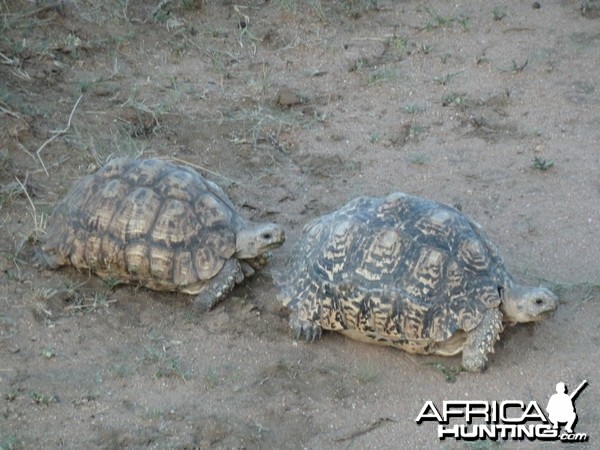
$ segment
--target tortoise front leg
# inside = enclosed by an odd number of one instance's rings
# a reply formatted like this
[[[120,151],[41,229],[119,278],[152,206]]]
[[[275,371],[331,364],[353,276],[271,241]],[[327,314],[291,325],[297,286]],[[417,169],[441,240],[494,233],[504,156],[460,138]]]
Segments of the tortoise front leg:
[[[209,310],[220,300],[232,290],[236,283],[239,283],[245,278],[239,263],[236,259],[228,259],[225,263],[221,270],[217,275],[207,282],[205,289],[196,296],[194,300],[194,305],[198,312],[204,312]]]
[[[484,370],[487,364],[487,357],[488,353],[493,352],[494,343],[499,339],[499,335],[502,330],[502,313],[497,309],[492,309],[487,312],[479,325],[468,333],[467,339],[463,349],[462,364],[465,370],[474,372],[478,372]]]

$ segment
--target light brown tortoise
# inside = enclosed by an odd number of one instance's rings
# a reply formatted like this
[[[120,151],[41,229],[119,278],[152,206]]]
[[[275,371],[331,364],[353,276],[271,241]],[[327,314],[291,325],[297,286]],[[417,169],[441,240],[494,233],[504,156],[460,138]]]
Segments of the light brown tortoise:
[[[190,168],[159,159],[138,160],[119,158],[111,161],[94,174],[82,178],[76,182],[63,200],[58,203],[49,219],[49,225],[38,259],[51,268],[68,265],[93,272],[102,278],[124,283],[135,283],[159,291],[175,291],[196,295],[195,303],[201,311],[209,309],[246,277],[265,266],[270,258],[269,250],[280,246],[285,240],[283,229],[275,224],[251,224],[240,215],[222,189]]]
[[[502,322],[527,322],[540,320],[552,314],[557,305],[557,297],[545,287],[527,287],[516,284],[506,268],[496,248],[485,235],[480,226],[452,207],[407,194],[396,193],[383,198],[360,197],[338,210],[316,219],[305,227],[303,236],[292,253],[287,267],[275,279],[281,290],[280,298],[292,311],[289,321],[297,336],[312,340],[321,336],[321,329],[338,331],[353,339],[396,347],[411,353],[446,355],[455,355],[462,351],[462,364],[467,371],[480,371],[486,367],[488,357],[503,328]]]

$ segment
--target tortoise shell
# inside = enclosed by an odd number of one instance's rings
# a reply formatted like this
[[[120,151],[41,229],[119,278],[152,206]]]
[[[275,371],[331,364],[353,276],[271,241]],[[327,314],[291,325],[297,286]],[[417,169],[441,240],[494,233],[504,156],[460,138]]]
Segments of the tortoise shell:
[[[268,241],[250,256],[255,259],[253,267],[259,268],[266,262],[267,250],[283,243],[283,230],[271,224],[260,227],[249,224],[236,210],[222,189],[190,168],[157,159],[136,160],[120,158],[111,161],[98,171],[77,181],[66,196],[55,208],[49,220],[49,226],[42,249],[46,261],[53,267],[71,264],[77,268],[90,270],[103,278],[125,283],[137,283],[157,291],[178,291],[195,295],[206,289],[210,281],[222,271],[227,262],[237,258],[239,235],[256,229],[258,234],[268,228],[260,237]],[[228,269],[231,273],[228,278],[231,286],[243,278],[238,264],[229,264]]]
[[[512,286],[513,282],[496,248],[485,235],[480,226],[452,207],[407,194],[397,193],[384,198],[360,197],[334,212],[318,218],[306,226],[286,269],[275,278],[281,290],[280,298],[293,312],[294,320],[306,327],[316,324],[324,329],[340,331],[355,339],[395,346],[414,353],[432,353],[436,344],[448,340],[461,331],[468,332],[478,325],[487,311],[500,306],[499,286]],[[455,353],[459,351],[458,347],[449,351]]]

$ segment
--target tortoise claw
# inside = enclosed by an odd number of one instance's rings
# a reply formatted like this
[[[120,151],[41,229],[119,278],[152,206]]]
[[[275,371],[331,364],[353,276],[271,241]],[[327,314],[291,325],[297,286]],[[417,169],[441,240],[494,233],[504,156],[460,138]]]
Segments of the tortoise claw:
[[[322,328],[319,326],[313,326],[312,329],[312,333],[311,342],[315,340],[316,339],[320,339],[322,334]],[[308,341],[308,336],[307,339]]]
[[[322,329],[320,325],[314,322],[299,319],[296,314],[292,314],[290,318],[290,326],[294,331],[295,336],[296,340],[301,339],[304,335],[306,342],[312,342],[316,339],[320,339],[322,333]]]

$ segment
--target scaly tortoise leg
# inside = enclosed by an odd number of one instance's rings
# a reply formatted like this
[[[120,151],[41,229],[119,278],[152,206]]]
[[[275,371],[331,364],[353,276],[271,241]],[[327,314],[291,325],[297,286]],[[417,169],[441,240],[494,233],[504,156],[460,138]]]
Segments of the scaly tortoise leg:
[[[204,290],[195,297],[194,302],[195,308],[201,313],[209,310],[234,288],[235,284],[239,283],[245,278],[239,263],[236,259],[228,259],[225,263],[222,269],[215,277],[210,280]]]
[[[487,354],[493,352],[494,343],[499,339],[499,335],[502,330],[502,314],[500,310],[496,309],[492,309],[487,312],[479,325],[468,333],[467,339],[463,349],[462,364],[465,370],[475,372],[485,370],[488,361]]]

